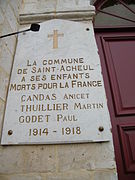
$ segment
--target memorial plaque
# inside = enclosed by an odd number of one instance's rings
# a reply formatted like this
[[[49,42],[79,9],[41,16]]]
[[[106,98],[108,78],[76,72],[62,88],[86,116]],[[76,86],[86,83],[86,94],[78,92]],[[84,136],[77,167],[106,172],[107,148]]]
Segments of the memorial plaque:
[[[76,22],[61,20],[51,20],[40,24],[41,26],[39,32],[29,32],[19,35],[16,53],[11,76],[9,87],[4,120],[1,144],[45,144],[91,142],[96,142],[109,141],[111,137],[110,126],[110,120],[102,75],[101,71],[101,67],[93,32],[92,24],[85,24]]]

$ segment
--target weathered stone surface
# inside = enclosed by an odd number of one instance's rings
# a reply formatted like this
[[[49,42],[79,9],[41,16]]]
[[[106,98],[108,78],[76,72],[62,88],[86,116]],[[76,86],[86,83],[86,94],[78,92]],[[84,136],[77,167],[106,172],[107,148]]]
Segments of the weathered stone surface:
[[[0,6],[1,10],[5,13],[8,3],[9,3],[8,0],[1,0],[0,2]]]
[[[12,56],[11,59],[12,60],[8,59],[10,60],[7,60],[12,62],[15,50],[16,41],[16,37],[15,36],[11,36],[8,38],[3,39],[3,40],[5,43],[5,47],[7,47]],[[8,70],[10,70],[11,70],[11,66],[10,65]],[[9,62],[7,65],[10,64]],[[10,72],[11,71],[9,71],[9,72]]]
[[[17,20],[18,20],[19,13],[19,9],[20,5],[19,1],[21,2],[23,0],[18,0],[20,1],[16,0],[13,0],[9,1],[9,2],[13,10]]]
[[[11,180],[8,178],[11,178],[5,175],[0,175],[0,180]]]
[[[0,8],[0,24],[2,24],[4,20],[4,16],[2,10]]]
[[[8,83],[9,79],[9,75],[0,67],[0,96],[5,102],[7,91]],[[0,63],[1,65],[1,61]]]
[[[55,146],[25,146],[27,147],[21,146],[12,146],[2,147],[1,145],[0,150],[0,173],[8,173],[6,174],[13,173],[18,173],[43,172],[51,172],[55,171],[56,167],[55,150]]]
[[[70,0],[70,3],[69,0],[50,0],[52,1],[48,0],[41,1],[33,0],[25,0],[24,2],[24,6],[22,8],[20,13],[22,13],[27,14],[31,12],[32,14],[32,12],[36,13],[39,12],[37,13],[45,12],[44,9],[46,9],[46,12],[56,12],[61,9],[62,11],[67,10],[78,10],[76,9],[80,10],[80,8],[85,7],[85,8],[90,6],[89,0]],[[72,7],[71,5],[72,3]]]
[[[17,31],[17,25],[18,27],[17,20],[12,9],[10,5],[8,4],[5,14],[6,17],[14,33],[14,31]]]
[[[27,0],[25,0],[25,2],[23,6],[22,7],[20,14],[20,23],[22,24],[35,22],[39,22],[56,18],[59,19],[77,20],[75,21],[83,20],[87,20],[85,21],[92,19],[94,14],[95,14],[95,10],[94,6],[90,6],[90,4],[89,0],[54,0],[48,1],[50,0],[39,1],[31,0],[33,1]],[[72,7],[71,5],[72,3]]]
[[[7,173],[5,174],[12,173],[16,173],[23,172],[25,167],[25,155],[23,153],[23,148],[21,147],[10,147],[12,146],[8,147],[9,146],[5,147],[0,146],[0,173]]]
[[[27,146],[23,148],[23,153],[25,162],[24,167],[25,165],[25,172],[54,172],[56,169],[56,163],[55,146],[53,145],[49,146],[49,145],[45,146]]]
[[[51,174],[47,175],[47,179],[45,180],[92,180],[91,176],[90,178],[90,173],[85,171],[79,171],[75,172],[71,171],[72,172],[65,173]]]
[[[13,36],[6,37],[1,39],[1,42],[4,42],[5,47],[7,47],[11,54],[14,55],[15,46],[16,42],[16,36],[15,35]],[[13,31],[10,26],[6,18],[4,21],[4,22],[3,26],[2,24],[1,35],[5,35],[13,32]],[[11,58],[11,60],[9,58],[10,62],[13,58]]]
[[[5,35],[9,33],[12,33],[13,31],[6,17],[5,17],[3,25],[2,23],[1,35]],[[7,37],[0,40],[4,40],[10,37]]]
[[[75,169],[85,169],[91,171],[89,170],[100,169],[106,169],[106,168],[110,169],[114,169],[115,167],[114,157],[113,152],[114,154],[113,149],[111,143],[93,143],[91,144],[82,144],[66,145],[58,146],[58,159],[59,163],[58,163],[60,172],[61,171],[65,171]]]
[[[105,171],[107,172],[103,171],[105,172],[96,171],[98,172],[94,172],[94,176],[93,180],[117,180],[118,179],[117,176],[116,172],[110,171]]]
[[[1,136],[2,126],[4,113],[5,102],[0,98],[0,136]],[[1,140],[1,137],[0,138]]]
[[[0,180],[42,180],[40,175],[34,174],[13,174],[15,175],[11,174],[13,175],[0,175]]]
[[[13,58],[13,56],[6,46],[4,44],[2,51],[2,53],[0,59],[0,66],[5,70],[7,74],[10,74],[12,64]],[[9,44],[6,45],[9,46],[8,45],[10,46],[11,44],[12,43],[10,42],[9,41],[8,39],[8,43],[9,43],[10,43],[10,44]],[[14,43],[14,40],[12,45],[14,45],[15,41]]]

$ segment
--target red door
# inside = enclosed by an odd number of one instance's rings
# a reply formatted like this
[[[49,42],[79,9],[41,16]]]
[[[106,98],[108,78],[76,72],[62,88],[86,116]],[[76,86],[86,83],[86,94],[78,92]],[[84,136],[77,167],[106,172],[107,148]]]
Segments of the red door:
[[[114,144],[117,167],[119,180],[135,180],[135,28],[120,28],[118,29],[95,29],[96,38],[100,56],[103,74],[108,102],[108,106],[110,113],[112,125],[112,129]]]

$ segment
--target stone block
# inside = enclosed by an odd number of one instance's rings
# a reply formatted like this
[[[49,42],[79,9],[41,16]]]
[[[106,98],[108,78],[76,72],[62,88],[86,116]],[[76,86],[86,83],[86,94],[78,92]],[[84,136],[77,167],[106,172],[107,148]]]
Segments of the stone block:
[[[54,146],[0,146],[0,173],[7,173],[5,174],[14,173],[34,173],[39,172],[37,173],[43,172],[41,173],[48,172],[52,172],[56,170],[56,158],[55,160],[56,155],[55,154],[55,150]]]
[[[42,12],[43,14],[45,8],[46,10],[46,12],[55,12],[59,10],[66,10],[64,11],[74,9],[74,10],[78,9],[78,10],[83,7],[89,7],[90,5],[90,4],[89,0],[70,0],[70,3],[69,0],[56,0],[58,1],[54,0],[50,0],[52,1],[48,0],[42,1],[28,0],[24,0],[24,8],[21,9],[21,14],[37,13]],[[72,7],[71,5],[72,3]]]
[[[2,23],[1,25],[0,23],[0,35],[1,35],[3,27]]]
[[[110,171],[104,172],[96,171],[98,172],[94,172],[94,175],[93,180],[118,180],[116,172]]]
[[[1,135],[2,127],[3,121],[4,111],[5,103],[0,97],[0,137]],[[1,136],[0,138],[1,140]]]
[[[17,31],[18,23],[17,25],[17,20],[13,11],[10,5],[8,4],[5,14],[6,17],[11,27],[13,32]]]
[[[97,143],[81,144],[65,145],[59,146],[58,144],[58,163],[59,167],[58,167],[60,171],[65,171],[74,169],[78,170],[81,169],[85,169],[89,171],[91,170],[98,169],[114,169],[115,165],[114,159],[114,155],[113,148],[111,144],[112,143]]]
[[[18,19],[19,13],[19,1],[17,0],[13,0],[9,1],[9,2],[12,8],[17,19]],[[20,0],[20,1],[21,1],[22,0]]]
[[[90,6],[90,4],[89,0],[70,0],[70,3],[69,0],[53,0],[49,1],[49,0],[42,1],[38,1],[34,2],[29,0],[25,0],[20,12],[20,23],[22,24],[26,24],[31,23],[44,21],[55,18],[60,19],[77,20],[77,21],[81,20],[81,21],[85,19],[86,21],[92,19],[93,15],[95,14],[95,10],[94,6]],[[72,7],[71,5],[72,3]]]
[[[8,5],[9,0],[1,0],[0,3],[0,7],[4,13],[5,13],[7,5]]]
[[[24,1],[25,0],[17,0],[18,2],[19,8],[20,8]]]
[[[3,47],[0,57],[0,65],[9,75],[10,73],[12,64],[13,56],[10,52],[6,46],[3,46]]]
[[[90,178],[90,173],[86,171],[85,172],[77,171],[76,172],[72,171],[71,172],[65,173],[51,174],[47,175],[47,179],[45,180],[92,180],[91,176]]]
[[[5,175],[0,175],[0,180],[9,180],[9,177]]]
[[[23,153],[25,157],[25,172],[39,172],[43,173],[48,172],[52,172],[56,170],[56,159],[55,150],[55,146],[51,145],[43,145],[41,146],[28,146],[23,149]]]
[[[29,3],[38,3],[38,1],[36,0],[23,0],[24,4]],[[49,1],[51,0],[44,0],[44,2]]]
[[[8,85],[9,79],[9,75],[5,72],[6,71],[1,68],[3,67],[0,67],[0,98],[5,101],[7,92]]]
[[[14,34],[13,36],[9,36],[1,39],[0,43],[4,42],[2,43],[5,44],[6,48],[7,46],[12,55],[14,55],[15,46],[16,42],[16,37]],[[1,35],[5,35],[13,32],[13,31],[10,26],[7,20],[6,18],[2,27],[0,25],[0,31],[1,29],[0,33],[1,31]],[[1,51],[2,49],[2,47],[0,47]]]
[[[7,19],[5,17],[4,21],[4,25],[3,23],[1,30],[1,35],[5,35],[13,32],[13,30],[11,28],[9,23]],[[2,40],[5,39],[7,38],[3,38]],[[10,37],[6,37],[8,38]]]
[[[40,175],[34,174],[15,174],[11,175],[0,175],[0,180],[42,180]]]
[[[16,37],[14,36],[10,36],[10,37],[2,39],[4,41],[5,45],[9,50],[13,57],[14,55],[16,44]],[[11,62],[12,60],[14,58],[11,58]],[[11,67],[10,66],[10,68],[11,68]],[[10,69],[9,68],[9,70],[10,70]]]
[[[6,174],[15,173],[19,173],[23,172],[25,167],[24,168],[25,160],[25,155],[23,153],[23,148],[20,146],[16,147],[14,146],[0,146],[0,174]]]
[[[0,24],[3,24],[4,18],[3,13],[0,7]]]
[[[39,13],[44,12],[44,8],[46,12],[54,12],[54,11],[56,8],[56,2],[57,4],[56,0],[50,0],[52,1],[48,0],[42,1],[29,0],[25,0],[24,2],[24,6],[21,8],[21,12],[19,13],[23,14],[27,14],[31,12],[32,13]]]
[[[4,47],[5,43],[1,38],[0,45],[0,56],[1,58],[2,51]],[[0,28],[1,30],[1,25]]]
[[[57,0],[57,7],[60,8],[61,7],[66,8],[64,7],[68,8],[66,9],[71,8],[71,5],[72,3],[72,7],[77,8],[87,7],[91,5],[90,4],[89,0],[70,0],[70,2],[69,4],[69,0],[64,0],[66,1],[61,0]]]

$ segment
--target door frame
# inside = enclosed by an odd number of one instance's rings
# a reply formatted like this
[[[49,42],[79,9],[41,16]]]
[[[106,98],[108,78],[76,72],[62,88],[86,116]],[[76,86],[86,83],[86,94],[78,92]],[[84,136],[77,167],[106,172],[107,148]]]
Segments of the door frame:
[[[108,73],[109,75],[108,69],[106,69],[107,66],[103,50],[103,44],[100,42],[99,44],[99,36],[97,35],[98,37],[97,43],[98,49],[102,49],[101,51],[103,52],[99,53],[100,56],[101,66],[103,70],[103,72],[102,70],[104,82],[106,94],[108,101],[107,101],[110,114],[111,121],[112,127],[113,142],[114,146],[116,163],[117,167],[118,176],[120,180],[124,180],[126,178],[124,178],[125,176],[124,171],[126,171],[126,167],[124,167],[124,170],[122,165],[120,167],[120,163],[122,164],[123,160],[122,159],[123,152],[121,151],[122,143],[121,145],[118,136],[118,131],[121,138],[125,139],[124,138],[122,132],[122,131],[125,127],[125,125],[124,123],[119,126],[118,127],[117,122],[114,122],[114,113],[115,115],[117,114],[114,109],[115,105],[113,104],[115,103],[112,97],[111,84],[109,80]],[[114,33],[114,37],[115,37],[115,33],[120,34],[120,33],[124,34],[124,32],[127,36],[133,34],[131,33],[135,33],[135,26],[131,26],[125,27],[121,26],[119,27],[94,27],[95,36],[96,38],[96,34],[104,34],[105,33],[109,38],[109,35],[112,39]],[[121,157],[118,157],[118,154],[122,154]],[[101,37],[100,37],[101,40],[103,38]],[[130,129],[130,125],[129,123],[129,127]],[[107,34],[108,32],[108,36]],[[113,114],[112,112],[113,110]],[[128,162],[128,159],[127,160]],[[129,170],[130,172],[130,169]],[[131,171],[132,173],[132,170]],[[129,178],[130,180],[130,177]]]

